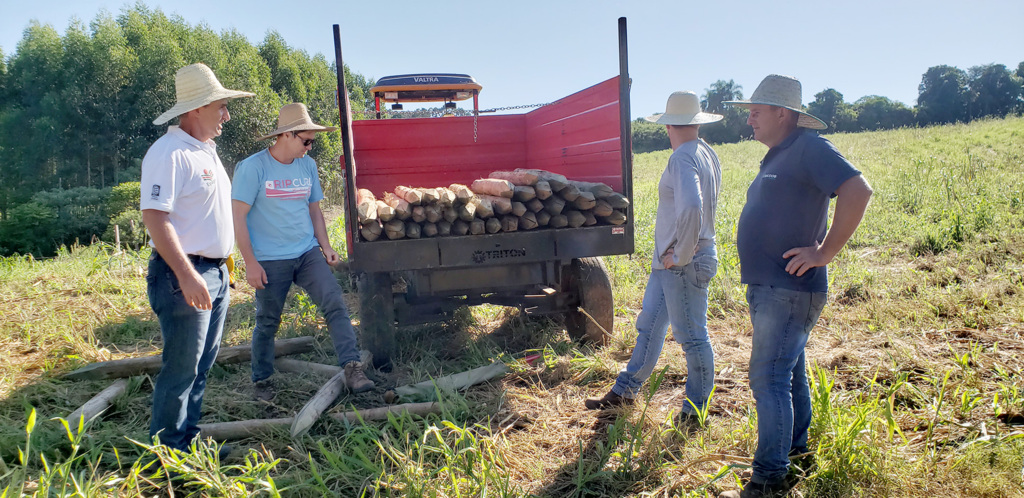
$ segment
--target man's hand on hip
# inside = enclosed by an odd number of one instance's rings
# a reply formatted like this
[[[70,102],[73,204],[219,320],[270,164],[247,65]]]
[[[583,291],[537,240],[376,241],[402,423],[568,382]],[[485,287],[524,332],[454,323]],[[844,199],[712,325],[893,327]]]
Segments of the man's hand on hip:
[[[790,249],[783,254],[783,258],[789,259],[785,269],[790,274],[801,276],[810,269],[817,267],[826,266],[832,259],[821,252],[821,243],[814,246],[800,247]]]

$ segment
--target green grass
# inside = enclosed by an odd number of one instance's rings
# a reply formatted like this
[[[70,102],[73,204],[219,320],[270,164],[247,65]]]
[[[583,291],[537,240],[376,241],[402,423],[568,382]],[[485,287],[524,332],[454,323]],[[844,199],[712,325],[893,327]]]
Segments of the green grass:
[[[461,393],[439,392],[443,413],[422,417],[394,416],[385,421],[348,424],[327,419],[295,441],[284,430],[235,442],[236,453],[220,463],[213,448],[201,445],[194,455],[174,454],[147,444],[151,378],[137,377],[106,413],[85,425],[60,420],[109,384],[102,381],[70,382],[59,375],[94,361],[158,353],[160,333],[145,297],[146,251],[113,254],[110,246],[75,247],[43,262],[16,256],[0,262],[0,496],[130,496],[166,493],[168,470],[178,476],[175,493],[224,496],[709,496],[736,486],[756,446],[756,413],[745,379],[751,331],[735,251],[736,222],[765,147],[756,142],[715,147],[723,163],[723,184],[717,226],[720,268],[711,285],[710,324],[717,365],[716,390],[702,429],[687,432],[671,425],[672,416],[681,407],[686,370],[683,355],[670,339],[643,403],[600,417],[583,409],[583,398],[604,394],[628,357],[651,258],[656,187],[668,150],[635,157],[636,254],[606,259],[614,288],[616,319],[613,343],[599,351],[570,342],[556,321],[527,319],[517,311],[488,305],[461,312],[450,322],[400,331],[402,349],[392,373],[372,372],[379,390],[340,399],[338,409],[381,407],[383,389],[507,359],[514,370],[502,380]],[[830,299],[807,349],[815,415],[809,435],[817,463],[806,470],[797,489],[805,496],[1022,496],[1024,433],[1024,118],[1011,118],[960,125],[829,136],[876,190],[864,223],[830,267]],[[203,423],[293,415],[327,379],[312,373],[279,375],[282,385],[272,407],[252,401],[248,364],[216,366],[210,376]],[[279,337],[314,336],[318,348],[300,358],[333,364],[333,350],[325,327],[307,298],[298,292],[289,298]],[[252,291],[240,278],[225,327],[225,346],[247,343],[253,323]],[[344,248],[342,226],[337,221],[329,228],[337,249]],[[514,359],[536,353],[542,357],[531,365]]]

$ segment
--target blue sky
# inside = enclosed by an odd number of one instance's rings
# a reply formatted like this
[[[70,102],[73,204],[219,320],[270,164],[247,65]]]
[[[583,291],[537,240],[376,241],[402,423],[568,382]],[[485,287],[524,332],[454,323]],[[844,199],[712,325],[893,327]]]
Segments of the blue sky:
[[[146,0],[146,6],[181,17],[191,25],[202,23],[219,32],[233,28],[257,45],[269,31],[278,31],[290,46],[333,59],[332,24],[340,24],[344,61],[355,71],[371,78],[411,72],[448,72],[472,74],[482,86],[481,108],[544,103],[564,96],[618,74],[617,17],[628,18],[632,115],[638,117],[662,111],[671,91],[691,89],[701,93],[718,79],[734,80],[748,97],[765,75],[772,73],[794,75],[803,82],[805,106],[823,88],[837,88],[849,103],[866,95],[882,95],[914,106],[921,75],[932,65],[947,64],[963,68],[997,62],[1014,69],[1024,58],[1024,2],[1019,0],[933,1],[866,0],[849,2],[799,0],[784,2],[741,0],[722,2],[575,0],[525,0],[506,2],[433,0],[298,2],[187,0]],[[6,3],[0,22],[0,47],[9,58],[31,20],[51,25],[62,34],[74,17],[87,25],[103,11],[114,17],[132,3],[116,0],[45,0]]]

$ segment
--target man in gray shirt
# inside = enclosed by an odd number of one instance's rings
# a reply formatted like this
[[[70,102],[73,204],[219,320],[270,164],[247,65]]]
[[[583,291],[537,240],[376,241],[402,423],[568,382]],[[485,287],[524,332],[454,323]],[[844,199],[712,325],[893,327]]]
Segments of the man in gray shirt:
[[[722,115],[701,112],[699,99],[693,91],[673,93],[668,100],[666,112],[645,119],[666,126],[673,152],[659,182],[652,269],[636,324],[638,335],[632,357],[612,388],[604,397],[584,401],[587,409],[602,409],[632,403],[644,381],[652,374],[662,351],[668,327],[671,323],[674,337],[685,353],[687,364],[686,400],[681,408],[680,423],[693,424],[698,420],[697,412],[705,410],[714,382],[714,355],[708,336],[706,315],[709,283],[717,270],[714,221],[721,179],[719,158],[709,145],[699,138],[699,126],[722,120]]]

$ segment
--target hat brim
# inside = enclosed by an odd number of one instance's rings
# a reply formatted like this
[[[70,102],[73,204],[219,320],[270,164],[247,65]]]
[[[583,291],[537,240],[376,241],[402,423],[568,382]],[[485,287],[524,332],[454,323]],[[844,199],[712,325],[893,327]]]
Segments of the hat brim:
[[[644,118],[646,121],[659,124],[680,126],[685,125],[691,125],[708,124],[717,122],[723,119],[723,115],[701,112],[693,114],[674,114],[660,113]]]
[[[266,135],[260,137],[255,140],[259,141],[266,140],[288,132],[308,131],[323,132],[329,132],[338,130],[338,127],[327,127],[315,124],[304,123],[301,124],[279,128]]]
[[[193,110],[203,107],[213,102],[225,99],[233,99],[247,97],[255,97],[254,93],[242,91],[223,89],[202,98],[177,103],[170,109],[156,118],[153,122],[154,125],[161,125],[169,121],[174,118]]]
[[[800,115],[796,126],[800,127],[818,130],[823,130],[827,128],[827,124],[820,119],[802,110],[787,106],[783,106],[776,103],[756,101],[724,101],[723,104],[727,104],[747,108],[751,105],[759,104],[785,108],[796,112]]]

